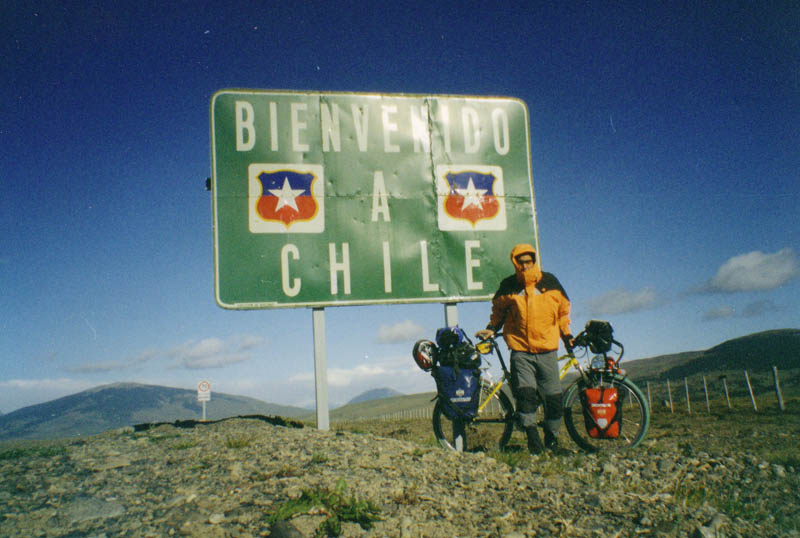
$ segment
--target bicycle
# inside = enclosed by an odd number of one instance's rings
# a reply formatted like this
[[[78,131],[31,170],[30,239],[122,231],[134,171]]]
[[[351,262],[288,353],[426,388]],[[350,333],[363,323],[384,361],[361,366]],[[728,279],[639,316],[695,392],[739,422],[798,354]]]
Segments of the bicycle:
[[[615,451],[636,447],[644,438],[649,428],[650,410],[646,399],[641,391],[618,365],[625,351],[622,344],[613,339],[610,323],[593,320],[574,339],[573,347],[558,359],[567,361],[559,370],[560,379],[564,380],[571,370],[575,370],[578,376],[563,392],[563,419],[569,436],[581,450],[590,452],[603,451]],[[526,445],[524,434],[517,424],[517,416],[510,388],[510,374],[496,340],[502,333],[497,334],[478,343],[475,348],[484,357],[493,353],[497,355],[503,372],[501,379],[495,382],[489,373],[490,363],[485,359],[480,367],[481,395],[476,416],[472,418],[450,420],[445,413],[443,401],[438,397],[433,411],[432,424],[435,437],[442,447],[453,450],[522,450]],[[588,400],[586,389],[593,389],[601,394],[615,395],[614,407],[607,401],[593,402]],[[621,416],[616,415],[607,424],[593,414],[599,407],[601,411],[613,407]],[[583,366],[574,353],[574,349],[581,349],[587,358],[587,367]],[[612,431],[607,427],[610,422]]]

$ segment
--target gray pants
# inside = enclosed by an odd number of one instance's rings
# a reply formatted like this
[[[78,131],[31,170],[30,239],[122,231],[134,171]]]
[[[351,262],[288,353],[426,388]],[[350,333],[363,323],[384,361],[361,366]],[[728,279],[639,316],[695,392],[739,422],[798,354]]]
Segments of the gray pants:
[[[555,436],[558,431],[563,413],[561,390],[558,368],[557,351],[536,354],[517,351],[511,351],[511,379],[512,387],[517,403],[517,408],[522,428],[536,427],[536,413],[540,404],[544,403],[544,428]]]

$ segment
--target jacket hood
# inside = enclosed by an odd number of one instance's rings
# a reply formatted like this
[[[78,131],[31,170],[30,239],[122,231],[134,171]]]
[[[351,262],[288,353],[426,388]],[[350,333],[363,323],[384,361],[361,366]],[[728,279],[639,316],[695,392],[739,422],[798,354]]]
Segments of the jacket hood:
[[[535,248],[529,244],[517,244],[512,250],[510,256],[512,263],[515,268],[515,272],[519,281],[526,286],[534,285],[540,280],[542,275],[537,254]],[[517,261],[517,257],[528,252],[533,255],[535,260],[533,268],[524,271]]]
[[[535,260],[536,265],[538,265],[538,261],[535,248],[529,244],[518,244],[511,249],[510,257],[511,261],[514,266],[516,271],[521,271],[521,268],[518,263],[516,259],[519,256],[526,253],[529,253],[533,255]]]

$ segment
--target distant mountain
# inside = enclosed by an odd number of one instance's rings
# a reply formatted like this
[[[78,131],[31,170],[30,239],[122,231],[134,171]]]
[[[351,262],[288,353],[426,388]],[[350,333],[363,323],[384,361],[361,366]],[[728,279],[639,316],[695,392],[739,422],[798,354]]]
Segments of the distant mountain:
[[[23,408],[0,416],[0,441],[14,439],[48,439],[94,435],[108,430],[150,422],[172,422],[179,420],[202,418],[202,404],[197,401],[197,392],[192,390],[131,383],[116,383],[101,386],[48,402]],[[271,404],[252,398],[212,392],[211,399],[206,405],[206,418],[211,421],[233,416],[257,414],[295,417],[308,414],[307,409]]]
[[[738,370],[762,371],[769,370],[775,365],[780,370],[800,368],[800,329],[781,329],[756,333],[726,341],[705,351],[697,351],[666,355],[632,361],[623,361],[621,365],[633,379],[651,380],[684,377],[704,373]]]
[[[402,396],[403,394],[395,390],[388,388],[377,388],[364,392],[350,400],[346,405],[387,398],[398,396]]]

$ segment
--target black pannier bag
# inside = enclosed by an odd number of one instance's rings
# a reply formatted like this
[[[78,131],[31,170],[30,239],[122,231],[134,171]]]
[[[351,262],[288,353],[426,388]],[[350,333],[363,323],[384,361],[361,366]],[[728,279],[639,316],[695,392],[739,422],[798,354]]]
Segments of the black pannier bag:
[[[481,362],[480,355],[477,351],[472,343],[461,328],[456,327],[447,327],[437,330],[436,337],[437,348],[436,353],[436,361],[439,365],[448,366],[454,366],[460,368],[474,369],[479,367]]]
[[[594,320],[590,320],[585,327],[588,346],[592,353],[599,354],[610,352],[613,340],[613,329],[611,325],[608,321]]]

